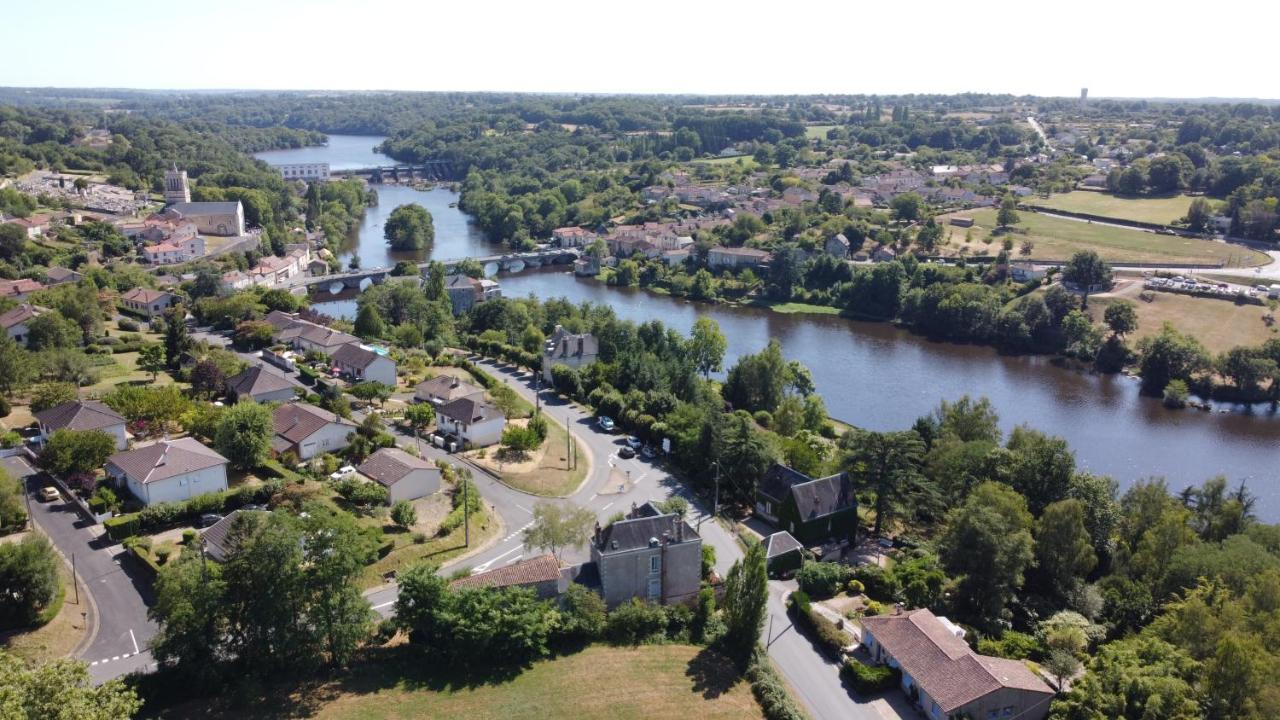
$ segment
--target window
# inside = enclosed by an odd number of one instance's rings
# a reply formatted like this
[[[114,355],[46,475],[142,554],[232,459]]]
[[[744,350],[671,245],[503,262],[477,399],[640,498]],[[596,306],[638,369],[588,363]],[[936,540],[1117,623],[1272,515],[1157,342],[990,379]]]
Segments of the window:
[[[650,557],[650,573],[658,573],[661,568],[661,558],[658,554]]]
[[[1003,716],[1010,717],[1014,715],[1015,711],[1015,706],[1006,706],[1003,710]]]

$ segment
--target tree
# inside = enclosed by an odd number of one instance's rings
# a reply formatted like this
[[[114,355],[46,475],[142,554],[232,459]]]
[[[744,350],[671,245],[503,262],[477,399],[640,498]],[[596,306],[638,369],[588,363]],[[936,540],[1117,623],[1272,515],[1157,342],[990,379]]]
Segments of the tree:
[[[6,397],[10,397],[14,388],[24,386],[35,375],[35,366],[32,360],[32,356],[16,343],[12,338],[6,334],[0,337],[0,389]]]
[[[429,211],[415,203],[398,206],[390,215],[384,225],[384,235],[393,250],[422,250],[430,246],[434,240],[434,230],[433,219]]]
[[[435,422],[435,410],[431,403],[416,403],[406,407],[404,416],[412,428],[420,432],[424,432],[428,428]]]
[[[374,381],[365,381],[351,387],[349,391],[351,395],[366,402],[371,402],[376,401],[381,405],[387,401],[391,396],[393,389],[389,386],[380,382]]]
[[[690,332],[690,337],[687,347],[689,355],[697,370],[703,373],[705,377],[709,377],[710,372],[717,372],[721,370],[724,355],[727,348],[727,341],[716,321],[710,317],[700,316],[695,322]]]
[[[185,323],[185,311],[180,304],[169,308],[165,313],[165,355],[168,368],[171,372],[179,371],[183,354],[189,349],[191,342]]]
[[[151,651],[160,665],[177,673],[185,681],[202,690],[216,687],[221,677],[222,648],[227,630],[224,612],[225,587],[221,577],[221,564],[209,562],[201,557],[202,551],[192,547],[190,552],[184,550],[176,562],[170,562],[161,568],[154,585],[155,602],[148,609],[148,615],[160,628],[151,643]]]
[[[362,303],[358,311],[354,326],[354,330],[357,335],[366,339],[375,339],[383,337],[386,331],[386,325],[377,308],[373,303]]]
[[[900,515],[912,511],[917,504],[928,503],[933,490],[920,471],[924,453],[924,444],[915,430],[883,433],[867,431],[846,435],[843,444],[846,450],[844,465],[859,488],[874,493],[875,522],[873,532],[878,535]]]
[[[1011,194],[1005,196],[1001,202],[1000,208],[997,214],[997,225],[1001,228],[1007,228],[1020,222],[1020,217],[1017,211],[1017,199]]]
[[[49,349],[67,349],[79,346],[83,339],[83,333],[76,323],[55,312],[46,312],[28,321],[28,348],[34,351]]]
[[[773,451],[745,414],[738,413],[730,415],[718,415],[711,428],[711,449],[710,458],[718,463],[720,478],[720,503],[748,505],[753,501],[756,484],[776,459]]]
[[[0,467],[0,529],[11,531],[25,524],[28,517],[25,504],[25,491],[22,482]]]
[[[1060,650],[1051,650],[1042,667],[1052,676],[1059,691],[1064,689],[1066,680],[1072,677],[1080,668],[1080,662],[1073,654]]]
[[[589,641],[599,638],[604,630],[606,622],[606,604],[599,594],[580,584],[572,583],[562,597],[562,604],[559,625],[557,629],[560,635],[572,639]]]
[[[407,529],[416,524],[417,520],[417,513],[412,503],[404,500],[396,502],[391,509],[390,515],[393,521],[401,527]]]
[[[226,373],[217,362],[208,358],[203,358],[196,363],[191,372],[190,379],[193,393],[198,396],[212,398],[222,395],[225,391],[226,381]]]
[[[1107,718],[1119,720],[1145,720],[1158,717],[1164,720],[1201,720],[1204,716],[1198,701],[1197,683],[1200,675],[1200,664],[1173,645],[1147,635],[1137,635],[1102,645],[1084,677],[1074,683],[1071,691],[1054,703],[1052,717],[1056,720],[1092,720],[1096,718]]]
[[[524,547],[532,549],[550,550],[558,559],[560,550],[568,547],[579,548],[587,542],[596,520],[595,516],[590,510],[569,504],[562,505],[545,503],[535,504],[532,524],[523,531]]]
[[[775,340],[771,340],[764,350],[756,355],[743,355],[729,372],[723,388],[723,397],[737,409],[743,409],[753,412],[761,410],[773,412],[781,401],[791,377],[790,368],[782,354],[781,345]]]
[[[49,382],[37,384],[33,390],[30,406],[32,412],[38,412],[77,400],[79,395],[77,386],[71,383],[63,382]]]
[[[271,440],[275,434],[272,410],[267,406],[256,403],[238,403],[227,408],[220,419],[213,439],[215,448],[237,469],[248,470],[258,467],[268,459],[271,446]]]
[[[1031,534],[1032,518],[1021,495],[1005,485],[989,481],[976,486],[962,505],[948,512],[945,531],[940,542],[940,555],[949,573],[960,578],[952,599],[963,616],[985,630],[996,630],[1006,619],[1006,606],[1022,583],[1025,571],[1034,558],[1034,541]]]
[[[1160,394],[1171,380],[1180,380],[1189,384],[1195,374],[1208,368],[1211,363],[1209,354],[1196,338],[1181,333],[1166,321],[1158,334],[1143,338],[1138,344],[1141,355],[1139,366],[1143,390],[1149,394]]]
[[[1074,284],[1082,294],[1082,306],[1087,307],[1088,295],[1095,287],[1108,285],[1111,281],[1112,271],[1108,264],[1103,261],[1095,251],[1089,250],[1075,252],[1062,269],[1063,281]]]
[[[1035,530],[1037,574],[1044,579],[1049,593],[1060,599],[1068,597],[1078,584],[1097,565],[1097,559],[1090,536],[1085,526],[1084,506],[1079,500],[1067,499],[1047,505],[1038,520]]]
[[[1132,302],[1121,300],[1117,300],[1108,305],[1104,313],[1104,320],[1115,335],[1122,337],[1139,329],[1136,308]]]
[[[1211,219],[1213,215],[1212,206],[1210,202],[1204,197],[1196,197],[1189,206],[1187,214],[1184,219],[1187,224],[1189,229],[1195,232],[1203,232],[1209,229]]]
[[[912,192],[906,192],[895,196],[891,201],[890,205],[897,219],[908,221],[913,221],[919,219],[921,211],[925,205],[923,199],[918,193]]]
[[[53,472],[62,475],[75,475],[91,473],[104,465],[107,459],[116,452],[116,437],[102,430],[91,430],[83,431],[60,429],[51,435],[41,456],[43,466]]]
[[[9,630],[28,626],[36,623],[41,613],[53,602],[60,588],[58,569],[59,561],[48,540],[39,535],[30,535],[20,542],[0,544],[0,629]]]
[[[519,414],[522,406],[522,402],[516,392],[511,388],[504,384],[496,384],[488,390],[493,405],[501,411],[503,415],[509,418],[514,417]]]
[[[374,614],[368,602],[362,595],[358,580],[366,565],[375,559],[376,549],[351,514],[328,511],[317,502],[308,507],[302,525],[306,569],[304,583],[307,594],[307,617],[318,631],[331,665],[341,667],[347,665],[357,648],[370,636]],[[413,515],[413,506],[406,503],[409,513]],[[397,522],[410,518],[398,517]]]
[[[155,382],[159,372],[165,370],[168,366],[163,345],[157,343],[143,346],[139,351],[137,366],[145,372],[150,372],[152,376],[152,382]]]
[[[730,657],[742,667],[746,664],[756,647],[764,624],[768,594],[765,552],[763,544],[756,542],[747,548],[744,558],[734,563],[726,579],[723,606],[726,631],[722,642]]]
[[[135,691],[118,679],[95,686],[90,676],[87,663],[69,660],[57,660],[33,665],[7,652],[0,651],[0,717],[16,720],[113,720],[134,717],[142,705]]]

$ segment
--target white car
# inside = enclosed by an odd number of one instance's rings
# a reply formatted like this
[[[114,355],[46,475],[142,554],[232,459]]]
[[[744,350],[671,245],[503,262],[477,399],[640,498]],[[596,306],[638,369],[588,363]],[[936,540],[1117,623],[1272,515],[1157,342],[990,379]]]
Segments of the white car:
[[[357,469],[352,466],[348,465],[340,468],[329,476],[334,480],[339,480],[349,475],[355,474]]]

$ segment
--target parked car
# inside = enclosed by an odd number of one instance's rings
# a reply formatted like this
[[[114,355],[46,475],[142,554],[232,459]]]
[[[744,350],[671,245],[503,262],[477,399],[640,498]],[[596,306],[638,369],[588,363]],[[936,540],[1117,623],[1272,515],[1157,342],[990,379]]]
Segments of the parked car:
[[[356,473],[356,467],[349,465],[341,467],[335,472],[330,475],[330,478],[334,480],[339,480],[349,475]]]
[[[644,443],[640,438],[633,436],[626,438],[626,445],[632,449],[638,451],[643,447]]]
[[[222,515],[214,513],[201,514],[195,526],[202,528],[207,528],[215,524],[223,519]]]
[[[47,486],[42,488],[39,494],[41,501],[46,502],[54,502],[60,500],[61,497],[59,492],[54,486]]]
[[[641,457],[647,460],[651,460],[655,458],[657,453],[655,449],[652,446],[646,445],[640,450]]]
[[[607,416],[600,416],[597,421],[600,428],[606,432],[613,432],[616,426],[613,420]]]
[[[629,446],[624,446],[619,450],[618,455],[619,457],[625,459],[630,459],[636,457],[636,451]]]

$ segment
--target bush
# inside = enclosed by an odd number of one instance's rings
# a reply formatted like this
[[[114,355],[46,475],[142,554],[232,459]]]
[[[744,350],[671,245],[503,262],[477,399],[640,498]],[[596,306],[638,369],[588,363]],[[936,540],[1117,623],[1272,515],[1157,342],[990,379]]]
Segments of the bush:
[[[12,409],[10,401],[6,398],[0,396],[0,417],[6,417],[10,414]]]
[[[185,529],[182,534],[182,543],[186,546],[190,547],[194,545],[199,534],[193,529]]]
[[[856,579],[852,579],[847,583],[846,590],[850,595],[859,595],[866,591],[863,583]]]
[[[791,608],[793,616],[803,626],[808,628],[814,635],[822,650],[830,656],[838,658],[840,653],[849,642],[849,637],[831,621],[813,609],[808,597],[802,591],[791,594]]]
[[[620,605],[609,614],[606,627],[606,636],[611,643],[617,645],[625,645],[656,644],[664,641],[668,620],[667,615],[662,607],[633,597],[630,602]]]
[[[822,562],[806,562],[796,574],[795,578],[801,590],[811,597],[822,599],[834,596],[853,576],[853,570],[849,567],[840,563]]]
[[[162,502],[145,507],[138,515],[142,529],[151,532],[163,529],[176,523],[183,515],[184,508],[183,504],[172,502]]]
[[[1009,659],[1022,660],[1041,656],[1044,651],[1044,647],[1035,636],[1015,631],[1008,630],[999,638],[980,638],[977,647],[979,654],[990,655]]]
[[[226,497],[223,493],[214,492],[201,494],[190,498],[180,510],[180,516],[193,517],[209,513],[221,513],[225,507]]]
[[[558,628],[560,635],[568,639],[589,642],[598,639],[605,630],[607,619],[605,602],[598,594],[582,585],[572,583],[565,593],[562,600],[561,619]]]
[[[854,569],[852,578],[863,584],[865,595],[884,600],[892,600],[897,594],[897,582],[891,573],[877,565],[863,565]]]
[[[752,690],[767,720],[805,720],[806,716],[791,697],[785,685],[763,652],[757,651],[753,657],[746,675],[751,685]]]
[[[885,665],[870,666],[852,659],[847,661],[842,669],[842,674],[847,681],[859,694],[866,695],[879,693],[895,687],[900,681],[900,671]]]
[[[141,530],[140,514],[134,513],[111,518],[102,523],[109,538],[115,541],[120,542],[137,535]]]
[[[135,332],[139,331],[140,327],[138,322],[134,320],[126,318],[120,318],[117,323],[118,328],[122,331],[131,332]]]
[[[1178,379],[1173,379],[1168,382],[1163,392],[1163,403],[1166,407],[1173,408],[1182,408],[1186,406],[1189,395],[1189,389],[1187,384],[1184,380]]]
[[[760,410],[753,413],[753,418],[757,424],[764,428],[770,428],[773,423],[773,419],[772,414],[765,410]]]
[[[168,560],[172,553],[172,548],[160,548],[155,553],[156,557],[159,564],[165,564]]]

